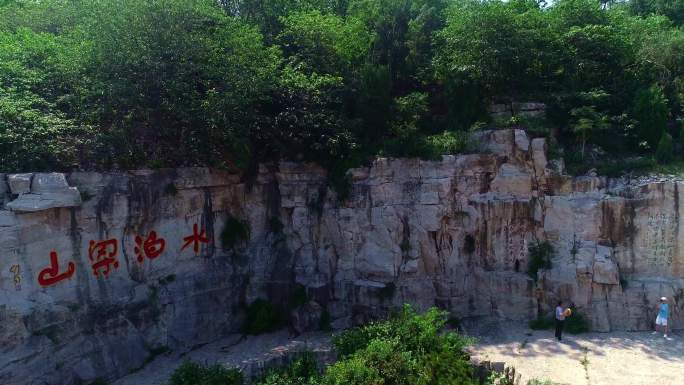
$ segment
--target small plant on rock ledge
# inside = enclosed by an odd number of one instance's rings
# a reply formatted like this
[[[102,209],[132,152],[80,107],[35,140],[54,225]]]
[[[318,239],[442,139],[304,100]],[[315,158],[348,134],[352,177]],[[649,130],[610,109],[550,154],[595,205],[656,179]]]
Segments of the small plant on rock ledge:
[[[238,242],[245,241],[250,238],[250,228],[248,223],[231,216],[229,216],[226,220],[223,230],[221,234],[221,239],[224,249],[231,249],[235,247]]]
[[[547,269],[551,268],[551,259],[553,255],[553,248],[549,241],[538,241],[534,244],[530,245],[528,250],[529,254],[529,260],[528,273],[536,282],[538,278],[538,271],[541,269]]]

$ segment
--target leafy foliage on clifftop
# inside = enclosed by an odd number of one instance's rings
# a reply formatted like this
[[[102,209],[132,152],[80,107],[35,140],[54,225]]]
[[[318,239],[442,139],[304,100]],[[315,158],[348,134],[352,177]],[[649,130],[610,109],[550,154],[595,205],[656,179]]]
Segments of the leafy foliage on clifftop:
[[[468,151],[467,129],[493,125],[486,112],[488,104],[535,100],[548,104],[548,120],[540,125],[515,118],[506,124],[531,127],[539,135],[552,135],[577,165],[584,164],[602,149],[610,155],[625,154],[668,162],[671,150],[681,150],[684,101],[684,41],[682,1],[655,1],[601,2],[597,0],[558,0],[549,5],[529,0],[344,0],[283,1],[279,0],[99,0],[77,1],[47,0],[11,0],[0,2],[0,172],[75,168],[98,169],[203,165],[252,169],[255,162],[286,159],[318,162],[330,170],[334,180],[342,180],[343,171],[376,155],[436,158],[441,154]]]

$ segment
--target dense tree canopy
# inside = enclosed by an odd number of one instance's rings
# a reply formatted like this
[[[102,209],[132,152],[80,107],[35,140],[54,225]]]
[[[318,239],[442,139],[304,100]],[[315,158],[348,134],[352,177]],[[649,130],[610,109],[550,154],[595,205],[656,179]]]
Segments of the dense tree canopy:
[[[475,127],[517,124],[533,127],[536,135],[546,135],[583,159],[590,149],[602,148],[605,152],[655,157],[657,147],[680,147],[684,104],[684,2],[677,0],[631,0],[623,3],[594,0],[556,0],[547,4],[532,0],[76,0],[7,0],[0,2],[0,172],[51,169],[99,169],[201,165],[249,169],[258,162],[285,159],[315,161],[328,168],[334,177],[376,155],[436,157],[441,153],[465,151],[468,146],[467,131]],[[536,100],[548,104],[547,121],[492,121],[486,112],[488,104]],[[673,157],[657,156],[661,163]]]

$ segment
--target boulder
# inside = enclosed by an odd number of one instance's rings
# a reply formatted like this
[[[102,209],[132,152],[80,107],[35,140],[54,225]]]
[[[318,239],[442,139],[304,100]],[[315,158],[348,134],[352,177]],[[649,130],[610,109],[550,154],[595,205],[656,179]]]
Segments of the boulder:
[[[31,186],[31,193],[38,194],[43,193],[60,192],[69,189],[69,186],[63,173],[37,173],[33,175]]]
[[[18,198],[6,204],[6,207],[11,210],[17,212],[34,212],[46,210],[54,208],[73,207],[81,206],[82,201],[78,189],[72,187],[62,192],[35,194],[23,194]]]
[[[29,193],[31,189],[31,182],[33,175],[32,173],[24,173],[22,174],[10,174],[8,177],[8,182],[11,193],[17,195]]]
[[[70,187],[67,182],[64,174],[58,173],[39,173],[35,174],[16,174],[10,176],[10,187],[14,182],[13,193],[18,194],[14,191],[22,191],[17,199],[10,202],[5,205],[11,210],[17,212],[33,212],[62,207],[74,207],[78,206],[82,203],[80,193],[76,187]],[[30,190],[25,189],[26,185],[30,185]]]

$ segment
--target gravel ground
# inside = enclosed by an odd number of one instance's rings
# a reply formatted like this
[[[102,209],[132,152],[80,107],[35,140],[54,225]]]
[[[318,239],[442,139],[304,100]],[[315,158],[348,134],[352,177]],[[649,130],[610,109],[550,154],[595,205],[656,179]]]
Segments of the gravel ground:
[[[477,359],[498,362],[505,362],[522,374],[523,384],[532,378],[547,379],[559,384],[584,385],[684,385],[684,331],[670,334],[671,340],[665,340],[661,334],[654,335],[650,332],[630,332],[588,333],[575,336],[566,334],[562,343],[558,343],[553,336],[553,331],[533,331],[528,329],[521,323],[499,323],[488,321],[470,321],[463,327],[468,334],[478,336],[478,343],[470,349],[472,354]]]

